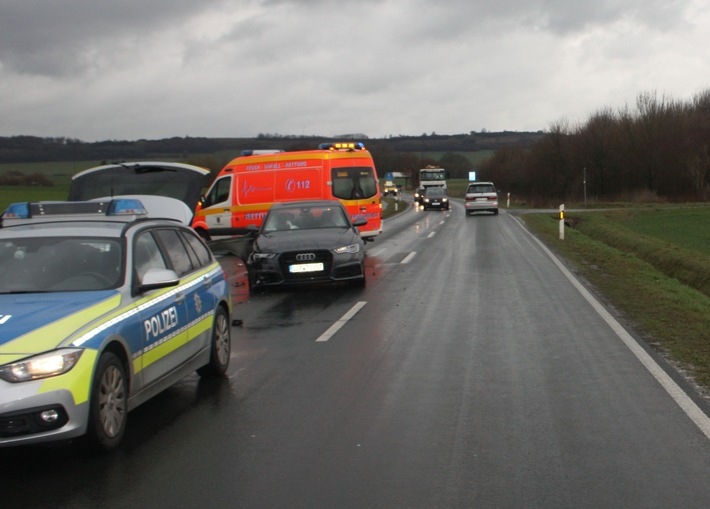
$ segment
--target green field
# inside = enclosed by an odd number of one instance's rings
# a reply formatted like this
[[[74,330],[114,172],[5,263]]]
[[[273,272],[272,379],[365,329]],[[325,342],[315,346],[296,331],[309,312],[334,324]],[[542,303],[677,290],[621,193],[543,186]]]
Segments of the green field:
[[[568,214],[565,221],[572,226],[566,228],[564,241],[559,239],[559,220],[552,214],[527,214],[523,216],[526,223],[550,247],[573,265],[575,272],[594,285],[608,305],[617,310],[651,346],[668,358],[706,390],[710,392],[710,246],[707,231],[710,224],[710,205],[681,207],[657,207]]]

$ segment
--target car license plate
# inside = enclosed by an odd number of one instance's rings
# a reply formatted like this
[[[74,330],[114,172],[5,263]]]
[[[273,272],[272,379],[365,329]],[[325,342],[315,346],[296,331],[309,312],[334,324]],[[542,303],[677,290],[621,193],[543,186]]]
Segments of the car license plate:
[[[487,201],[487,198],[485,197],[480,197],[475,199],[477,200],[475,201],[479,202],[483,202]]]
[[[291,273],[300,273],[309,272],[324,271],[324,265],[321,261],[317,263],[296,264],[288,266]]]
[[[440,205],[440,202],[438,201],[434,201],[433,200],[432,205]]]

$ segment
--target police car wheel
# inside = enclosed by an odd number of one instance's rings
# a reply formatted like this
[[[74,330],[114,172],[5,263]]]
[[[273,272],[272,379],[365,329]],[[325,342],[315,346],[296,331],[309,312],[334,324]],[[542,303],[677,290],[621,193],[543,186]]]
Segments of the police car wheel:
[[[111,352],[104,352],[98,362],[91,394],[91,403],[87,435],[93,448],[104,451],[114,450],[120,443],[125,431],[127,416],[127,380],[124,367],[118,356]]]
[[[225,374],[229,365],[231,349],[231,326],[226,311],[220,306],[216,312],[213,326],[210,357],[209,363],[197,370],[198,375],[202,377],[211,377],[220,376]]]

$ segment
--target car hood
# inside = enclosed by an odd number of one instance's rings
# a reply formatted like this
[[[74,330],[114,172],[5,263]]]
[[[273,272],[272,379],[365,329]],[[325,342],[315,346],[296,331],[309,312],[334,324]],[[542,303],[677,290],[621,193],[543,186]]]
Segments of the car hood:
[[[121,295],[115,290],[90,292],[69,292],[38,294],[0,294],[0,364],[25,356],[49,350],[60,346],[77,332],[100,317],[119,306],[121,301]]]
[[[301,230],[294,230],[273,232],[259,235],[254,244],[258,250],[264,252],[277,252],[311,250],[332,249],[357,243],[362,241],[358,235],[352,230],[348,228],[327,228],[323,229]]]

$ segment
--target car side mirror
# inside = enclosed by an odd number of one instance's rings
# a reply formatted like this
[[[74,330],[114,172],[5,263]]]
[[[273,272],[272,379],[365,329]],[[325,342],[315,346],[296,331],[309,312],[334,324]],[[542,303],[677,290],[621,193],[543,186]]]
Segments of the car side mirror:
[[[358,227],[364,226],[367,225],[367,219],[363,218],[358,218],[353,222],[353,226]]]
[[[179,277],[173,270],[157,268],[150,268],[145,273],[139,285],[139,291],[144,292],[150,290],[170,287],[179,285]]]

